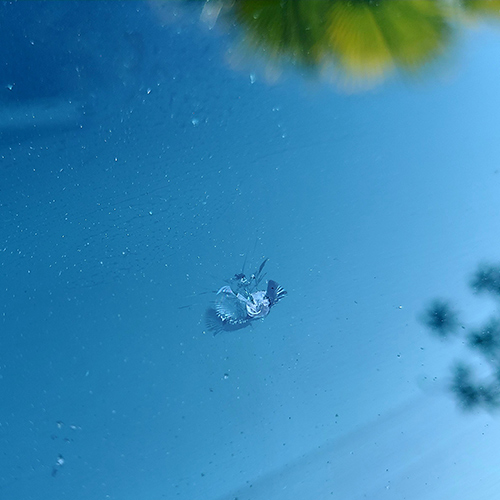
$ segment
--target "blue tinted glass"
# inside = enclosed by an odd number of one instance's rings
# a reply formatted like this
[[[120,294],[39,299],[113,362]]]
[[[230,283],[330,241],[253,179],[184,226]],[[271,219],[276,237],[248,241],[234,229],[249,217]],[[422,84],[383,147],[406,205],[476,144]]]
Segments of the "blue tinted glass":
[[[500,1],[464,0],[206,1],[4,2],[1,6],[0,65],[0,499],[174,499],[239,500],[497,498],[497,414],[500,401],[500,203],[500,98]]]

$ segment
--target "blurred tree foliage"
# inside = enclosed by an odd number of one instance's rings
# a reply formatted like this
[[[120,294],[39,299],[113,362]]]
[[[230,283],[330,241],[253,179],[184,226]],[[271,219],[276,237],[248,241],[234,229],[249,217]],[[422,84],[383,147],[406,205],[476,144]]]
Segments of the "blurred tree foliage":
[[[460,5],[463,10],[465,16],[469,18],[479,18],[483,19],[488,18],[496,19],[500,18],[500,0],[460,0]]]
[[[266,58],[270,63],[279,65],[290,64],[314,71],[333,66],[339,70],[347,80],[378,79],[387,72],[397,68],[413,73],[442,53],[449,43],[452,32],[446,16],[447,9],[442,3],[434,0],[380,0],[376,2],[368,0],[248,0],[234,3],[228,12],[239,26],[244,29],[246,45]]]
[[[275,0],[223,1],[225,18],[243,29],[245,47],[265,59],[270,67],[275,70],[288,65],[299,67],[313,74],[326,68],[348,83],[360,83],[380,80],[394,70],[414,75],[445,53],[450,46],[459,21],[464,20],[500,16],[500,0]]]
[[[445,12],[441,4],[431,0],[396,0],[377,3],[360,1],[351,3],[340,1],[332,2],[327,33],[328,48],[345,72],[356,77],[377,77],[396,67],[406,71],[414,72],[443,52],[451,37],[451,30],[446,20]]]
[[[311,69],[317,68],[324,56],[325,46],[325,35],[327,28],[327,17],[332,3],[321,0],[298,1],[250,0],[251,1],[235,2],[231,11],[238,25],[245,29],[246,43],[275,62],[284,60]]]
[[[467,347],[478,355],[482,361],[480,365],[482,370],[481,376],[477,376],[472,365],[462,361],[453,368],[450,389],[457,398],[463,408],[470,409],[482,407],[490,410],[500,408],[500,310],[480,326],[467,329],[460,325],[457,318],[457,314],[447,302],[440,300],[436,300],[430,304],[421,317],[422,321],[432,333],[443,339],[449,339],[453,336],[459,336]],[[498,301],[500,297],[500,265],[480,265],[469,284],[475,293],[484,293]]]

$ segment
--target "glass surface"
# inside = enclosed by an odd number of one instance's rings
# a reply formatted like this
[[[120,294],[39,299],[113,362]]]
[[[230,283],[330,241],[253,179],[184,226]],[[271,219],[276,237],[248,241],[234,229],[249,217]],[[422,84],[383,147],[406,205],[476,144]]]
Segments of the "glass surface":
[[[354,499],[490,499],[498,495],[500,372],[500,168],[500,58],[500,1],[492,0],[210,1],[204,2],[4,2],[1,7],[0,234],[0,499],[205,499],[209,500]],[[268,280],[276,281],[288,294],[278,300]]]

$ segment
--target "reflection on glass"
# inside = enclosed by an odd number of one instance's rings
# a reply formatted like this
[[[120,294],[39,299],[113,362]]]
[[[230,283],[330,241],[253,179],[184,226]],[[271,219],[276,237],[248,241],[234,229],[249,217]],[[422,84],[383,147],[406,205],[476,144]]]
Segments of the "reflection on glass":
[[[325,0],[247,0],[235,2],[231,0],[213,0],[202,4],[200,20],[211,29],[220,21],[228,27],[237,26],[242,32],[241,44],[237,50],[231,50],[231,61],[239,66],[239,59],[249,53],[251,58],[258,57],[264,62],[266,79],[277,79],[286,67],[302,70],[309,76],[319,76],[339,82],[343,87],[357,89],[379,83],[396,71],[415,77],[449,51],[461,21],[466,22],[477,19],[500,18],[500,0]],[[162,9],[170,13],[173,8],[171,2],[151,2],[158,16]],[[180,6],[174,1],[175,10]]]
[[[259,54],[274,68],[289,64],[313,72],[323,71],[352,85],[380,80],[388,73],[397,69],[413,74],[443,53],[451,38],[451,30],[443,4],[431,0],[349,1],[342,0],[322,1],[297,0],[273,1],[252,0],[243,2],[235,2],[227,12],[245,30],[245,43],[253,53]]]
[[[364,2],[333,2],[329,16],[327,37],[331,51],[339,65],[347,75],[355,79],[378,79],[388,72],[397,68],[414,73],[442,53],[450,38],[451,29],[447,23],[444,9],[438,2],[422,0],[406,0],[402,1]]]
[[[287,62],[311,69],[316,69],[325,58],[326,44],[327,17],[331,8],[331,3],[320,0],[304,1],[283,1],[252,0],[244,2],[236,2],[229,12],[240,26],[245,29],[245,42],[252,49],[256,49],[259,54],[265,57],[274,64],[280,64]]]
[[[472,328],[458,328],[457,315],[448,303],[436,300],[427,309],[422,316],[422,321],[431,332],[444,339],[450,337],[450,333],[463,332],[462,339],[467,347],[473,352],[479,355],[483,362],[479,364],[482,370],[480,376],[472,365],[464,362],[458,363],[452,370],[452,378],[450,389],[464,409],[472,409],[480,407],[491,410],[500,407],[500,316],[498,312],[482,325]],[[496,300],[500,300],[500,265],[480,265],[469,284],[475,293],[485,293]]]
[[[434,300],[422,316],[423,323],[429,328],[431,332],[442,338],[446,338],[451,334],[456,333],[458,325],[457,316],[455,312],[448,302],[440,300]]]
[[[462,7],[467,18],[495,18],[500,19],[500,0],[462,0],[459,2]]]

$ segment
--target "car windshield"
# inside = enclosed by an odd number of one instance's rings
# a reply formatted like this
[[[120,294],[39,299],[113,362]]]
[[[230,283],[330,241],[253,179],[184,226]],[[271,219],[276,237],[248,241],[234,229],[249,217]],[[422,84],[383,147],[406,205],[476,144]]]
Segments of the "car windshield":
[[[0,137],[0,498],[8,500],[89,499],[267,500],[342,499],[495,499],[497,490],[500,389],[500,153],[500,0],[343,0],[71,1],[2,2],[1,6]]]

